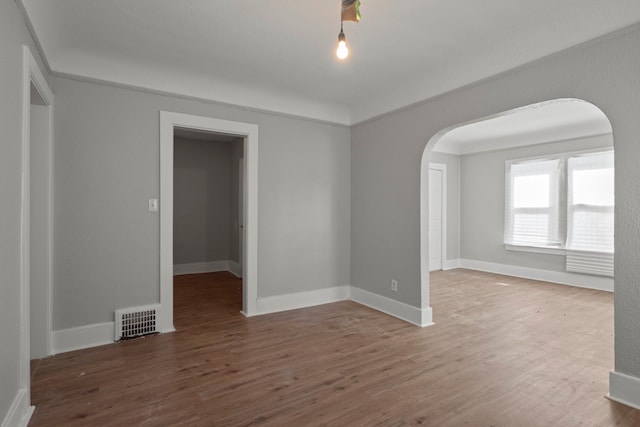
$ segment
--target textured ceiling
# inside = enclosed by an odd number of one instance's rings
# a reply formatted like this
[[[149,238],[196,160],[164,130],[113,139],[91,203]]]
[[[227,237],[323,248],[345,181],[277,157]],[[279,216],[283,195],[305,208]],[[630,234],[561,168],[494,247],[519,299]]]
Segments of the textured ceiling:
[[[56,73],[107,81],[340,123],[352,124],[479,80],[630,25],[640,22],[640,0],[363,0],[361,23],[346,22],[344,28],[351,53],[350,58],[343,62],[337,60],[334,53],[339,29],[340,0],[273,0],[265,1],[209,0],[18,0],[25,8],[51,69]]]

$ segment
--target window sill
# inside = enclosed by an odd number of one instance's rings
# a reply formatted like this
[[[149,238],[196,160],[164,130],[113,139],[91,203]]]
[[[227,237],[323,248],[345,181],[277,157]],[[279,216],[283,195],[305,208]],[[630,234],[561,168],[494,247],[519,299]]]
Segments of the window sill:
[[[505,249],[511,251],[517,251],[524,252],[537,253],[551,255],[562,255],[562,256],[566,255],[566,250],[562,248],[539,247],[529,246],[525,246],[505,244]]]

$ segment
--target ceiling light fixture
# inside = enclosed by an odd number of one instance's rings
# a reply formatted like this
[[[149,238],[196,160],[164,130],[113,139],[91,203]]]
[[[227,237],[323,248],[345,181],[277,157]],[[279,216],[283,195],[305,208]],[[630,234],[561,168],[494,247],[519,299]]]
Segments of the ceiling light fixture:
[[[352,21],[359,22],[360,18],[360,0],[341,0],[342,5],[341,10],[341,23],[340,32],[338,36],[338,46],[336,51],[336,55],[341,61],[347,58],[349,54],[349,50],[346,44],[346,38],[343,29],[343,21]]]
[[[338,47],[336,51],[336,54],[339,59],[343,60],[347,58],[349,53],[349,51],[346,45],[346,43],[345,39],[346,39],[345,35],[343,31],[343,25],[341,20],[341,27],[340,32],[338,36]]]

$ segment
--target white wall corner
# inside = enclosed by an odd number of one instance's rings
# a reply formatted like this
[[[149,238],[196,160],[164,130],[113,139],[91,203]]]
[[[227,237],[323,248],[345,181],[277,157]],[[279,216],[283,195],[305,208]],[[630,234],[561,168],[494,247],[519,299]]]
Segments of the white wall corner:
[[[335,302],[349,300],[349,286],[338,286],[335,287],[275,296],[258,298],[256,302],[256,311],[253,315],[259,315],[279,312],[315,306]]]
[[[35,407],[30,405],[27,389],[23,388],[18,391],[18,392],[1,425],[1,427],[25,427],[27,426],[34,411]]]
[[[54,331],[52,334],[52,346],[53,354],[57,354],[66,352],[109,344],[114,342],[114,334],[115,322],[106,322],[104,323],[94,324],[78,327]]]
[[[443,262],[443,270],[449,270],[459,268],[461,267],[461,260],[459,259],[448,259]]]
[[[228,261],[228,271],[233,274],[238,278],[242,278],[242,270],[240,265],[236,262],[232,261]]]
[[[543,270],[517,266],[465,259],[461,259],[461,268],[469,269],[505,275],[560,284],[591,289],[613,292],[614,286],[614,279],[609,277],[555,271]]]
[[[614,371],[611,371],[609,383],[610,389],[608,397],[612,400],[630,407],[640,410],[640,378]]]
[[[173,269],[173,275],[194,274],[225,271],[230,271],[230,261],[224,260],[216,261],[184,264],[174,264]]]
[[[432,319],[432,311],[431,307],[423,308],[418,308],[362,289],[357,287],[350,286],[350,299],[358,303],[369,307],[387,314],[418,326],[425,327],[433,324]]]

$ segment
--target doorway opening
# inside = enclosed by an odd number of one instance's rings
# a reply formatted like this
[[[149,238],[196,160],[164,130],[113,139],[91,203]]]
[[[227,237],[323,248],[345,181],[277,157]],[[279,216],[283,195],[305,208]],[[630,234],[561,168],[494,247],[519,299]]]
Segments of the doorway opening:
[[[174,325],[181,328],[189,322],[184,319],[192,315],[207,299],[220,298],[227,304],[217,304],[215,300],[206,306],[210,309],[227,309],[231,305],[241,311],[242,242],[243,219],[242,214],[243,150],[244,138],[236,135],[214,133],[174,128],[174,249]],[[215,287],[231,287],[232,292],[212,292]]]
[[[174,330],[173,321],[174,232],[174,142],[176,133],[186,132],[212,134],[239,140],[240,150],[243,161],[241,189],[238,194],[243,194],[237,204],[243,208],[238,210],[240,218],[238,220],[239,237],[238,250],[243,253],[237,256],[241,261],[236,268],[243,279],[242,290],[242,313],[246,316],[255,315],[258,286],[257,267],[257,243],[258,223],[257,219],[258,199],[258,129],[257,125],[178,113],[160,111],[160,118],[160,286],[160,332],[169,332]]]
[[[603,290],[613,291],[613,276],[576,274],[571,272],[569,262],[571,247],[566,243],[553,248],[545,248],[508,245],[505,236],[507,189],[506,169],[510,161],[532,162],[545,158],[564,158],[565,164],[571,156],[583,158],[597,152],[613,152],[613,135],[611,123],[603,112],[591,103],[577,99],[557,99],[519,108],[446,128],[437,133],[427,144],[423,154],[421,172],[421,291],[424,306],[429,304],[429,271],[434,270],[430,254],[434,242],[430,238],[431,222],[430,194],[432,163],[446,164],[447,194],[446,240],[447,248],[440,265],[443,270],[461,267]],[[565,238],[572,232],[566,228],[571,222],[571,206],[567,198],[571,197],[571,189],[562,196],[557,197],[559,209],[553,210],[564,223]],[[564,166],[566,170],[558,180],[560,187],[573,178],[567,176],[569,166]],[[595,210],[600,217],[607,209],[599,206]],[[611,233],[612,238],[613,207],[610,207]],[[613,182],[610,193],[613,198]],[[608,174],[613,177],[613,169]]]

